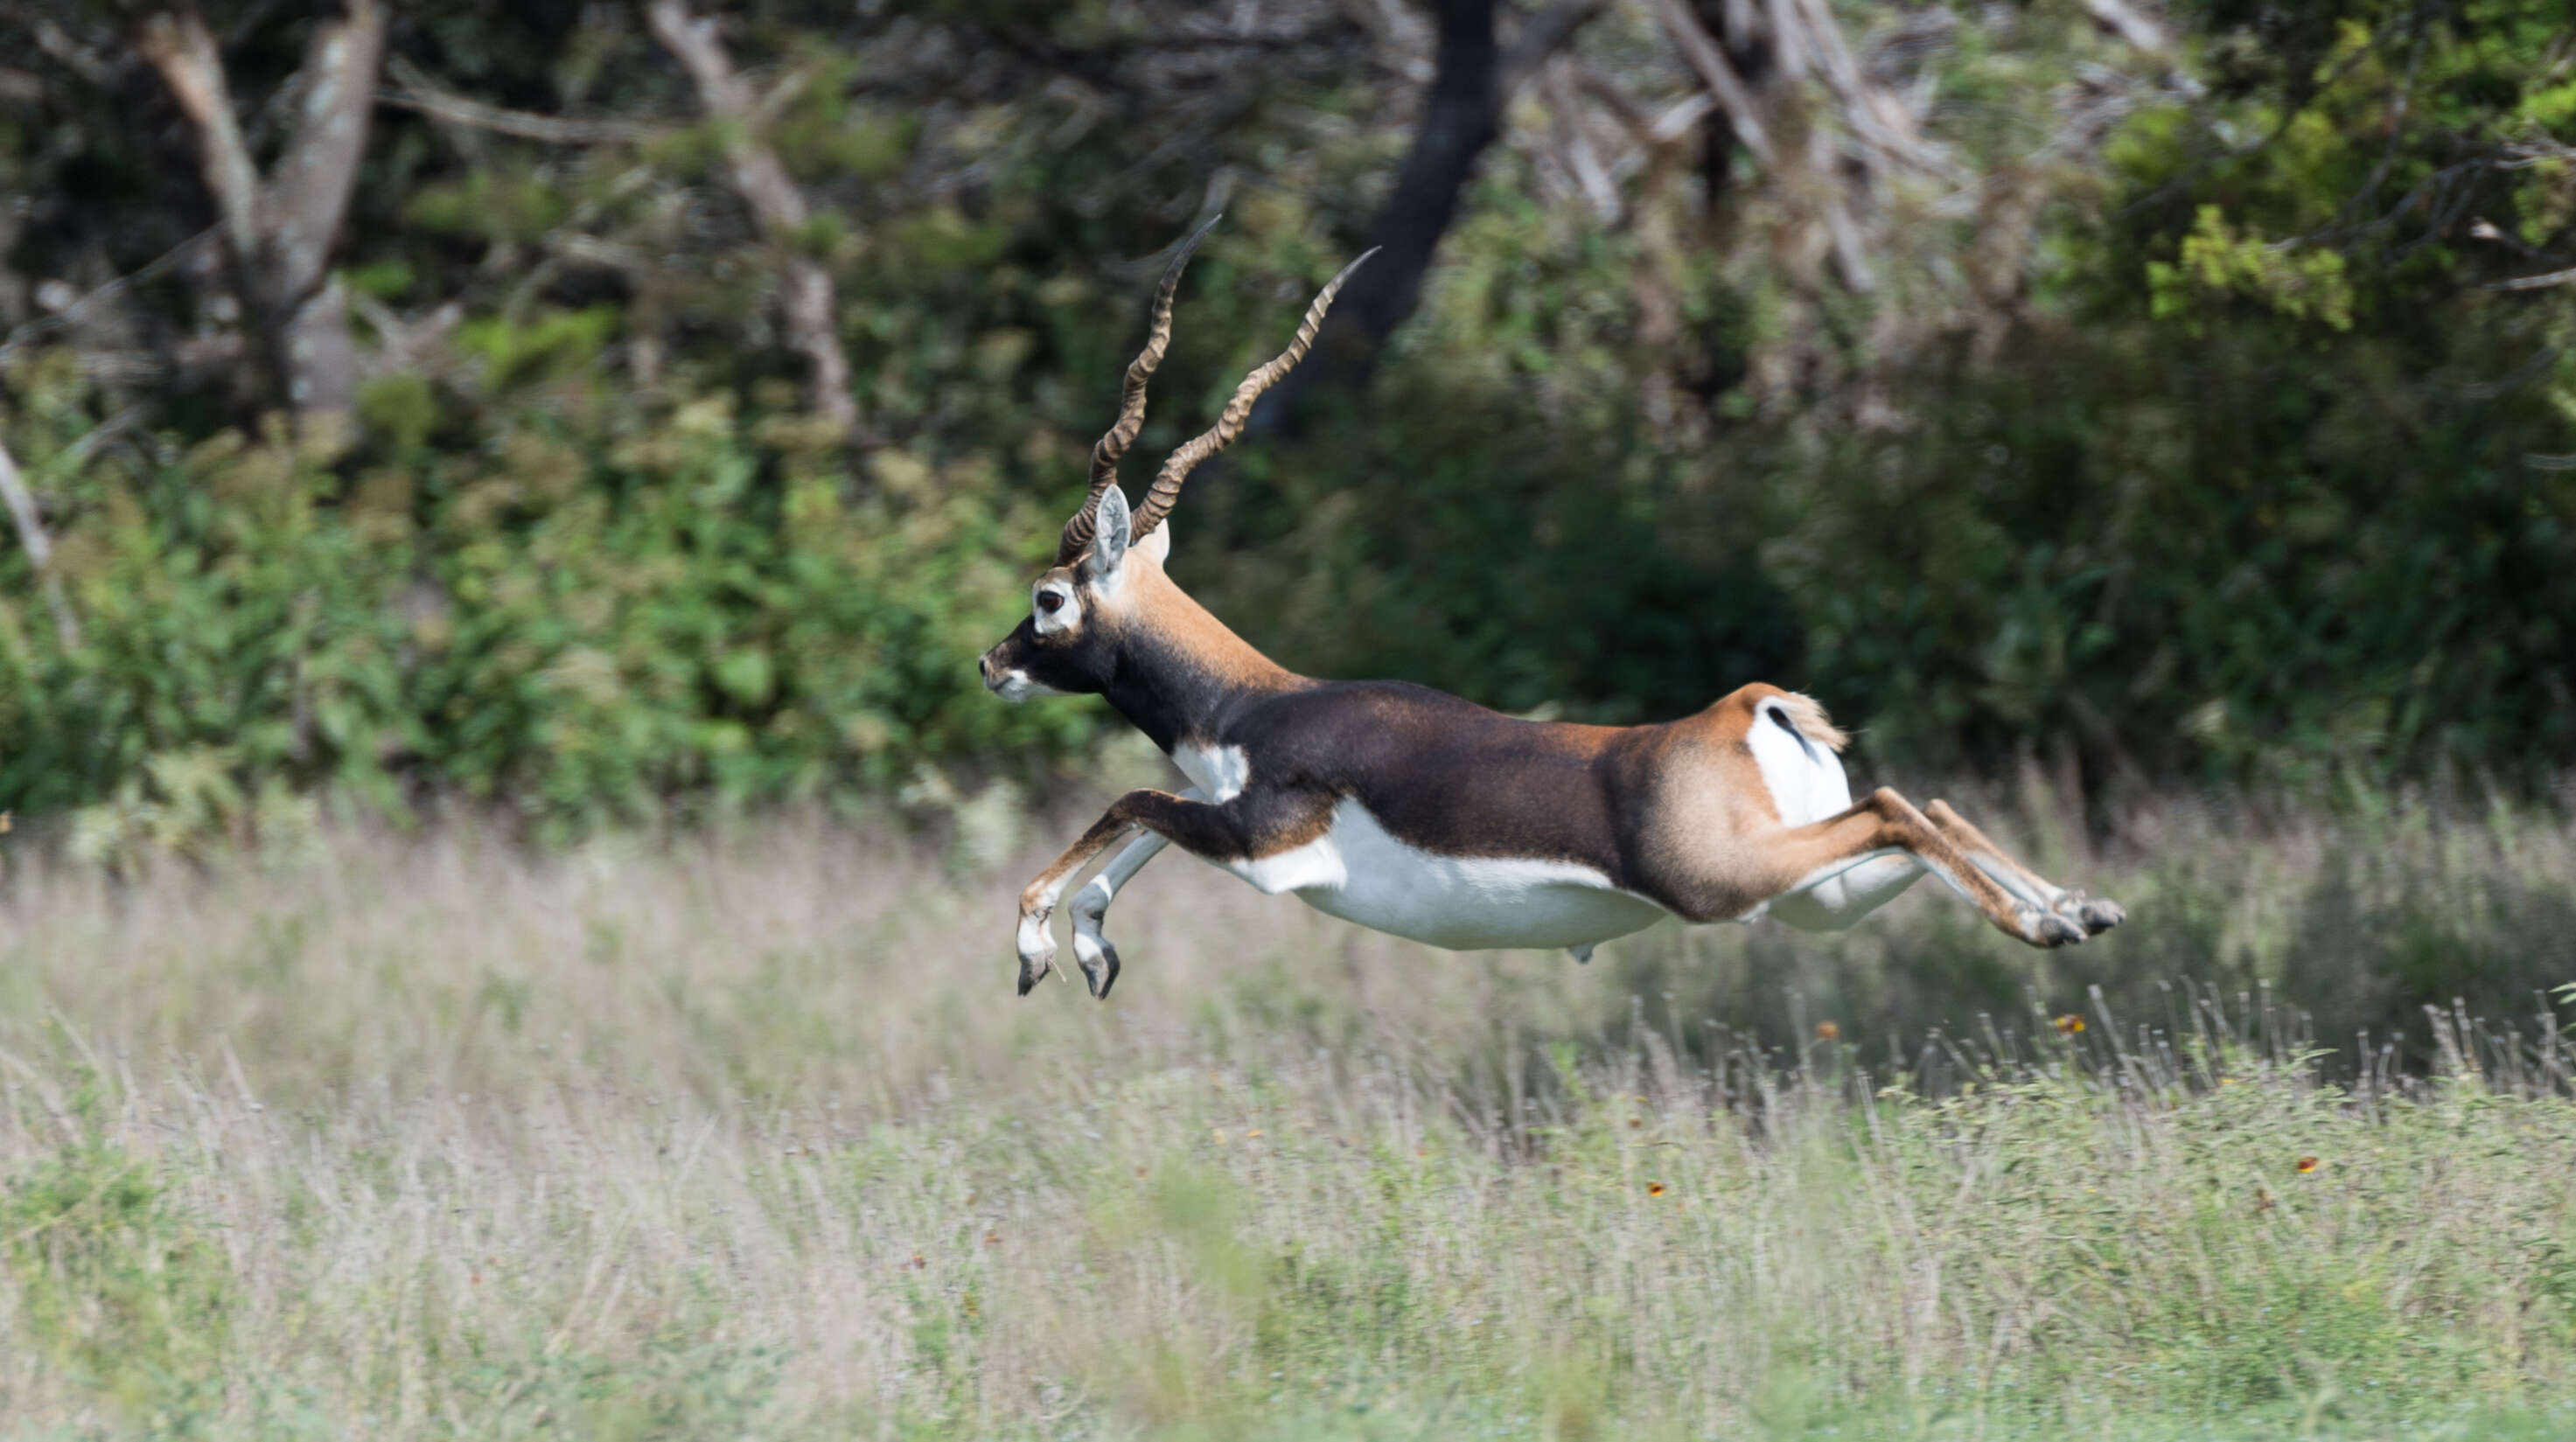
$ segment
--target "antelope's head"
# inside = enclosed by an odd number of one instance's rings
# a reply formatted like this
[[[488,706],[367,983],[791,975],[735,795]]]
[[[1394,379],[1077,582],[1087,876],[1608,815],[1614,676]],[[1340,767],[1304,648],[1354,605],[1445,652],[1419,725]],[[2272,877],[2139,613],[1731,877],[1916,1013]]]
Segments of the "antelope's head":
[[[1061,532],[1055,563],[1032,582],[1030,615],[978,660],[985,686],[1007,701],[1105,691],[1130,650],[1166,624],[1176,590],[1162,573],[1171,542],[1166,519],[1189,472],[1238,436],[1259,396],[1304,358],[1339,288],[1373,250],[1352,261],[1318,293],[1285,351],[1245,376],[1212,428],[1176,449],[1164,462],[1141,505],[1133,508],[1116,482],[1117,466],[1143,424],[1147,382],[1169,346],[1174,294],[1188,260],[1216,221],[1212,220],[1182,243],[1160,280],[1148,340],[1125,372],[1120,415],[1094,448],[1088,497]]]

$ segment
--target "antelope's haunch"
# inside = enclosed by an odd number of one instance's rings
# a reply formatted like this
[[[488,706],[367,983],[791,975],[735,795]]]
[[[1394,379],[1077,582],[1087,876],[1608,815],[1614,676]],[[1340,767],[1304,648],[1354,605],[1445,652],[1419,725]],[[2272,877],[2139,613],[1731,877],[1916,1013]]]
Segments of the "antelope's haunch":
[[[1141,427],[1146,382],[1169,340],[1172,295],[1205,227],[1183,244],[1160,283],[1149,341],[1127,372],[1119,420],[1094,451],[1092,490],[1062,535],[1057,563],[1033,583],[1030,615],[978,663],[987,687],[1005,699],[1098,693],[1175,761],[1190,787],[1127,793],[1022,892],[1017,938],[1020,993],[1030,991],[1055,960],[1049,922],[1068,885],[1094,858],[1134,837],[1075,898],[1074,949],[1094,996],[1107,996],[1120,964],[1100,927],[1117,890],[1172,842],[1269,893],[1290,892],[1334,917],[1447,948],[1562,947],[1587,960],[1594,945],[1673,915],[1695,923],[1777,917],[1804,930],[1848,927],[1929,871],[2014,939],[2043,947],[2078,942],[2123,920],[2119,905],[2054,886],[2009,856],[1939,800],[1920,810],[1886,787],[1854,802],[1837,755],[1846,740],[1815,700],[1763,684],[1745,685],[1695,716],[1657,725],[1606,727],[1519,720],[1410,682],[1323,682],[1287,672],[1238,637],[1167,578],[1168,514],[1189,471],[1238,436],[1254,401],[1303,357],[1352,263],[1317,296],[1287,351],[1249,374],[1212,428],[1171,454],[1138,512],[1115,483],[1116,464]]]

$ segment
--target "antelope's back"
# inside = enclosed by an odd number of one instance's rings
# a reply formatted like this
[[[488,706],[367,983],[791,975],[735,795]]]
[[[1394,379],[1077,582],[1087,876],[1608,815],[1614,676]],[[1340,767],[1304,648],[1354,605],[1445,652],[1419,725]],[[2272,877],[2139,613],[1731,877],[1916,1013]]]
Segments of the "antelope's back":
[[[1432,688],[1399,681],[1331,682],[1263,699],[1229,722],[1224,743],[1242,747],[1256,776],[1357,801],[1396,839],[1438,855],[1563,860],[1592,868],[1618,883],[1624,874],[1618,752],[1629,730],[1512,718]]]

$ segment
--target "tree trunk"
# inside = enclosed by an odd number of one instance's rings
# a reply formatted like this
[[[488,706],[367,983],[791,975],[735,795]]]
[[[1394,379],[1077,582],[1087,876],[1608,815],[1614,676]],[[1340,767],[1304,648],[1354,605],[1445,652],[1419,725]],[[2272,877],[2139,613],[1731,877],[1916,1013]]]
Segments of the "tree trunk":
[[[1439,243],[1456,218],[1463,191],[1480,158],[1499,135],[1503,106],[1511,93],[1606,5],[1606,0],[1564,0],[1524,22],[1508,53],[1497,43],[1494,0],[1436,0],[1438,38],[1434,78],[1419,125],[1390,195],[1372,225],[1368,243],[1380,252],[1351,278],[1325,323],[1310,359],[1266,396],[1248,427],[1256,433],[1295,433],[1306,397],[1333,388],[1356,390],[1366,387],[1387,339],[1414,311]]]
[[[198,132],[204,180],[217,203],[234,276],[257,330],[258,351],[303,431],[345,425],[354,399],[355,344],[349,330],[345,293],[327,268],[362,161],[384,43],[385,17],[375,0],[344,0],[344,19],[316,24],[300,74],[301,102],[285,151],[263,185],[239,125],[217,41],[194,6],[147,16],[136,42]]]

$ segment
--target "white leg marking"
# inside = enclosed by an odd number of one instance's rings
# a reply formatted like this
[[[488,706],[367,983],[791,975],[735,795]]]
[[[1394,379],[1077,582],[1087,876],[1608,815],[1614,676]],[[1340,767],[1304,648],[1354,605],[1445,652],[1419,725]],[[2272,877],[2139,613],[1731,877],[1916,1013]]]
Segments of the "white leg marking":
[[[2014,868],[1989,855],[1974,851],[1966,851],[1969,860],[2000,886],[2026,904],[2051,909],[2068,894],[2064,889],[2043,883],[2045,890],[2035,890],[2026,878]]]
[[[1041,958],[1052,949],[1048,931],[1048,910],[1023,915],[1020,919],[1015,934],[1015,945],[1018,955],[1024,959]]]
[[[1227,746],[1207,748],[1181,744],[1170,753],[1172,761],[1194,784],[1193,798],[1202,792],[1214,804],[1223,804],[1242,792],[1249,779],[1249,763],[1241,747]]]

